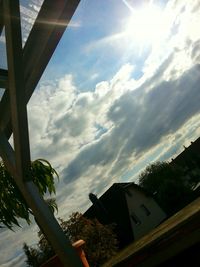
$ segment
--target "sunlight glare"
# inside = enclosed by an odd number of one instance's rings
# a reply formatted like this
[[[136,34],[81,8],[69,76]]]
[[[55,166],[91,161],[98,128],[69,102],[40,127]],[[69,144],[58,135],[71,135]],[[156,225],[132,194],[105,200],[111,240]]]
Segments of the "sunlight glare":
[[[160,40],[166,33],[166,24],[164,21],[163,17],[162,10],[155,6],[151,5],[138,9],[131,9],[131,16],[129,17],[125,26],[125,30],[124,32],[127,38],[136,42],[150,45],[160,41]]]

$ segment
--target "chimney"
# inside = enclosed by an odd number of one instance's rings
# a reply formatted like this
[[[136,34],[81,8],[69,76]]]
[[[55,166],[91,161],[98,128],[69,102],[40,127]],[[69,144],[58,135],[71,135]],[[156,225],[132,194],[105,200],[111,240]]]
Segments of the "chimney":
[[[97,216],[97,219],[103,224],[108,224],[112,223],[112,221],[110,216],[108,212],[101,201],[95,194],[91,193],[89,193],[89,198],[91,202],[92,202],[95,209],[95,212]]]

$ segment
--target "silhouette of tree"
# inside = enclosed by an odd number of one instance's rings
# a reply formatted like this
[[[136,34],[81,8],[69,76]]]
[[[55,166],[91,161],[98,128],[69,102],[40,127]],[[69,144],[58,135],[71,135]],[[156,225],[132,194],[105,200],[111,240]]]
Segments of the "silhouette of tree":
[[[193,193],[193,183],[186,177],[182,168],[178,166],[165,162],[157,162],[150,165],[140,174],[139,179],[139,185],[152,195],[153,195],[155,199],[168,215],[172,215],[179,210],[189,203],[192,199]]]
[[[36,250],[37,249],[31,248],[25,243],[23,245],[23,249],[26,256],[26,260],[27,266],[37,267],[39,266],[38,257],[38,251]]]

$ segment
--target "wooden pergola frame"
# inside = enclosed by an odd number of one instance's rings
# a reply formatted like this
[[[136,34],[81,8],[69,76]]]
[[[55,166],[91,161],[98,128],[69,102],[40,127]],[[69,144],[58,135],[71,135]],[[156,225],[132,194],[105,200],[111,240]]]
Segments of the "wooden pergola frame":
[[[69,241],[64,234],[57,221],[38,192],[37,188],[31,180],[29,175],[30,165],[30,152],[28,126],[27,111],[27,104],[43,73],[58,43],[78,5],[81,0],[44,0],[43,4],[23,49],[22,46],[22,41],[20,19],[20,9],[19,0],[0,0],[0,36],[5,26],[5,33],[8,70],[0,69],[0,87],[5,89],[4,93],[0,102],[0,155],[9,171],[12,175],[17,185],[34,214],[37,222],[59,257],[64,266],[73,267],[81,267],[82,265],[79,259]],[[14,150],[8,140],[13,132]]]

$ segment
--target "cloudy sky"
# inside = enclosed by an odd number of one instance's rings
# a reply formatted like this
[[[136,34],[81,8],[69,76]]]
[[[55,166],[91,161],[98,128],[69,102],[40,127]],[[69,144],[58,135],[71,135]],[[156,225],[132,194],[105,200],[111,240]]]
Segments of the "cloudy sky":
[[[60,181],[57,185],[57,200],[59,208],[59,216],[65,218],[73,211],[79,211],[84,212],[89,206],[88,193],[93,192],[99,196],[115,182],[137,181],[138,174],[148,163],[158,160],[169,160],[183,150],[183,145],[187,146],[200,135],[200,91],[199,87],[200,81],[200,0],[177,0],[143,1],[131,0],[82,0],[70,24],[56,50],[28,106],[28,110],[32,159],[44,158],[50,161],[60,174]],[[21,229],[16,229],[15,233],[5,230],[0,232],[0,266],[25,266],[23,254],[21,248],[24,240],[30,245],[37,242],[37,226],[33,223],[31,227],[25,226]],[[21,3],[23,41],[25,42],[33,22],[43,1],[39,0],[23,1]],[[1,67],[7,65],[3,56],[4,50],[4,40],[1,36],[0,43],[0,52],[2,56]]]

